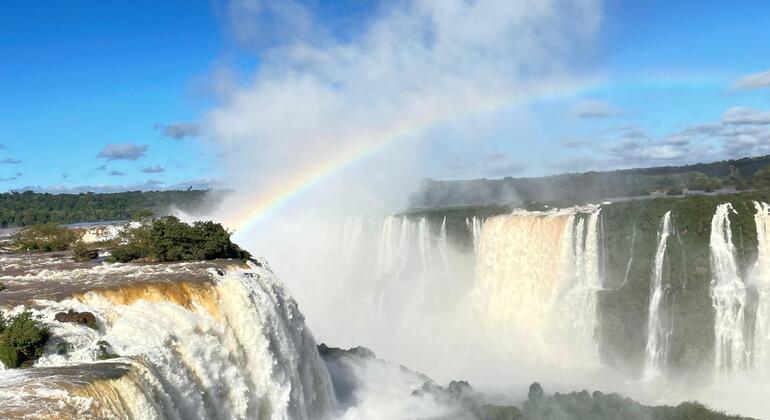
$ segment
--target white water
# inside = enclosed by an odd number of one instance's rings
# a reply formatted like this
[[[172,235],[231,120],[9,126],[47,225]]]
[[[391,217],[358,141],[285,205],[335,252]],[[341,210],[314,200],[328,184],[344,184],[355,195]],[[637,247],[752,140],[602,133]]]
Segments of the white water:
[[[596,329],[597,325],[597,302],[596,293],[601,287],[598,265],[597,234],[598,208],[590,208],[587,217],[578,217],[579,211],[574,209],[545,213],[518,211],[506,216],[497,216],[487,219],[483,226],[476,266],[476,288],[474,292],[484,321],[488,324],[503,329],[514,328],[532,333],[540,341],[547,358],[568,358],[551,342],[554,337],[569,341],[573,356],[584,357],[592,363],[597,361]]]
[[[119,289],[113,293],[88,292],[82,298],[55,302],[41,302],[42,309],[36,309],[52,327],[55,337],[65,338],[72,349],[66,356],[49,355],[36,362],[40,369],[56,369],[60,366],[77,366],[94,361],[99,339],[108,342],[110,351],[123,357],[108,362],[130,366],[129,372],[114,379],[94,382],[90,388],[77,385],[63,376],[57,388],[49,377],[49,389],[25,385],[28,378],[9,371],[0,371],[0,407],[3,411],[26,410],[24,406],[15,406],[14,394],[27,392],[27,398],[42,400],[46,393],[60,393],[60,412],[82,417],[93,415],[113,417],[185,419],[197,418],[228,419],[260,418],[269,419],[320,419],[332,414],[335,404],[334,394],[327,370],[316,349],[316,344],[295,302],[268,269],[254,266],[247,270],[232,271],[220,276],[212,270],[215,285],[188,287],[180,284],[179,291],[159,292],[150,288],[133,301],[130,290]],[[69,309],[95,313],[103,333],[98,333],[84,326],[52,322],[53,314]],[[52,410],[53,407],[28,407],[29,411]]]
[[[747,364],[747,357],[746,344],[744,333],[744,313],[746,301],[746,287],[740,276],[735,254],[729,217],[730,212],[734,211],[729,202],[718,206],[712,219],[710,239],[711,263],[712,272],[711,293],[712,300],[715,311],[715,352],[714,367],[717,373],[721,374],[744,369]]]
[[[650,295],[647,330],[647,339],[645,351],[645,361],[643,375],[644,380],[653,380],[665,374],[667,363],[669,331],[664,328],[662,316],[663,308],[662,304],[664,295],[662,280],[664,258],[670,229],[671,212],[667,211],[664,215],[658,235],[658,243],[654,260],[653,275],[651,276]]]
[[[483,220],[478,216],[474,216],[471,218],[466,218],[465,222],[469,233],[472,239],[474,254],[478,254],[480,239],[482,228]]]
[[[757,231],[758,250],[754,282],[757,292],[757,299],[756,320],[753,337],[753,370],[760,375],[770,375],[770,369],[770,206],[766,203],[755,202],[755,223]]]

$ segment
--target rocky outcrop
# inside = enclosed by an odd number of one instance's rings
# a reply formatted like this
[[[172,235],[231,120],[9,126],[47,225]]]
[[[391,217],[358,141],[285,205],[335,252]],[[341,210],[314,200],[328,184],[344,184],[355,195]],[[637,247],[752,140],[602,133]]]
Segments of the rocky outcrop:
[[[75,323],[85,325],[95,329],[97,325],[95,316],[89,312],[81,312],[70,311],[66,312],[61,312],[56,314],[54,318],[57,322]]]

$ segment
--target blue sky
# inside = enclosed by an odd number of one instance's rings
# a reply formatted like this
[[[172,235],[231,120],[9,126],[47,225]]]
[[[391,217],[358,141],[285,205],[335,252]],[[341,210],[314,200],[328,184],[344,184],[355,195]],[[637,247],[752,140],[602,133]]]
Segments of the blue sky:
[[[65,2],[6,2],[0,15],[0,185],[0,191],[28,187],[58,191],[99,190],[225,184],[230,175],[219,158],[228,151],[227,130],[206,128],[205,123],[212,110],[228,110],[220,98],[223,85],[249,83],[266,60],[273,60],[269,71],[283,68],[273,58],[278,46],[304,44],[326,48],[358,42],[378,21],[390,3],[358,0],[297,2],[291,11],[254,0],[206,1]],[[770,74],[762,84],[762,73],[770,70],[768,55],[770,3],[762,1],[623,1],[600,3],[601,20],[591,39],[564,53],[562,68],[578,86],[560,93],[533,95],[526,104],[466,118],[471,121],[428,128],[424,134],[423,149],[442,149],[422,165],[420,175],[441,178],[461,178],[539,175],[567,171],[678,163],[770,153]],[[481,136],[484,141],[468,149],[460,137]],[[749,85],[740,81],[754,73],[760,81]],[[737,116],[754,118],[752,124],[735,123]],[[438,138],[456,139],[455,143],[440,142]],[[558,30],[544,26],[540,31]]]

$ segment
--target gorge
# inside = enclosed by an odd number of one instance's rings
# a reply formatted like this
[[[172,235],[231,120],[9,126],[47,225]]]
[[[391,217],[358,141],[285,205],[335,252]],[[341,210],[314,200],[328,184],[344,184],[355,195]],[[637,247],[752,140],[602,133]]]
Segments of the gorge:
[[[715,408],[758,417],[768,414],[760,405],[748,406],[731,394],[713,395],[739,381],[752,381],[759,393],[767,385],[768,323],[768,205],[760,192],[730,195],[663,198],[560,208],[518,209],[488,207],[418,210],[381,218],[353,217],[341,223],[336,245],[317,251],[324,267],[307,264],[301,269],[318,277],[316,282],[292,276],[284,287],[264,259],[163,263],[108,263],[101,260],[75,261],[66,253],[1,254],[2,310],[10,316],[29,309],[52,333],[44,353],[30,369],[0,371],[2,412],[15,417],[62,418],[378,418],[391,403],[394,416],[418,413],[423,417],[489,418],[493,406],[531,413],[533,396],[522,395],[528,384],[537,380],[558,391],[583,388],[620,391],[650,405],[675,404],[693,396]],[[382,360],[365,353],[336,353],[317,343],[302,313],[311,313],[310,326],[325,342],[363,344],[375,350]],[[95,327],[61,321],[57,313],[93,313]],[[462,392],[434,384],[469,378],[475,390]],[[327,294],[319,295],[318,282],[332,279],[324,269],[332,268],[337,275]],[[390,363],[403,363],[430,375],[403,372]],[[520,390],[501,399],[493,396],[510,385]]]

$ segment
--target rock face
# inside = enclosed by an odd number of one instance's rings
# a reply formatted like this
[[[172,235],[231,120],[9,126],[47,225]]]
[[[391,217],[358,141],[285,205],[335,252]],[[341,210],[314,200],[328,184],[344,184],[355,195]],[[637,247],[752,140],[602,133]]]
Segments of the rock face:
[[[59,322],[65,322],[83,324],[81,325],[96,326],[96,318],[92,313],[88,312],[77,312],[72,311],[68,312],[61,312],[56,314],[54,319]]]

